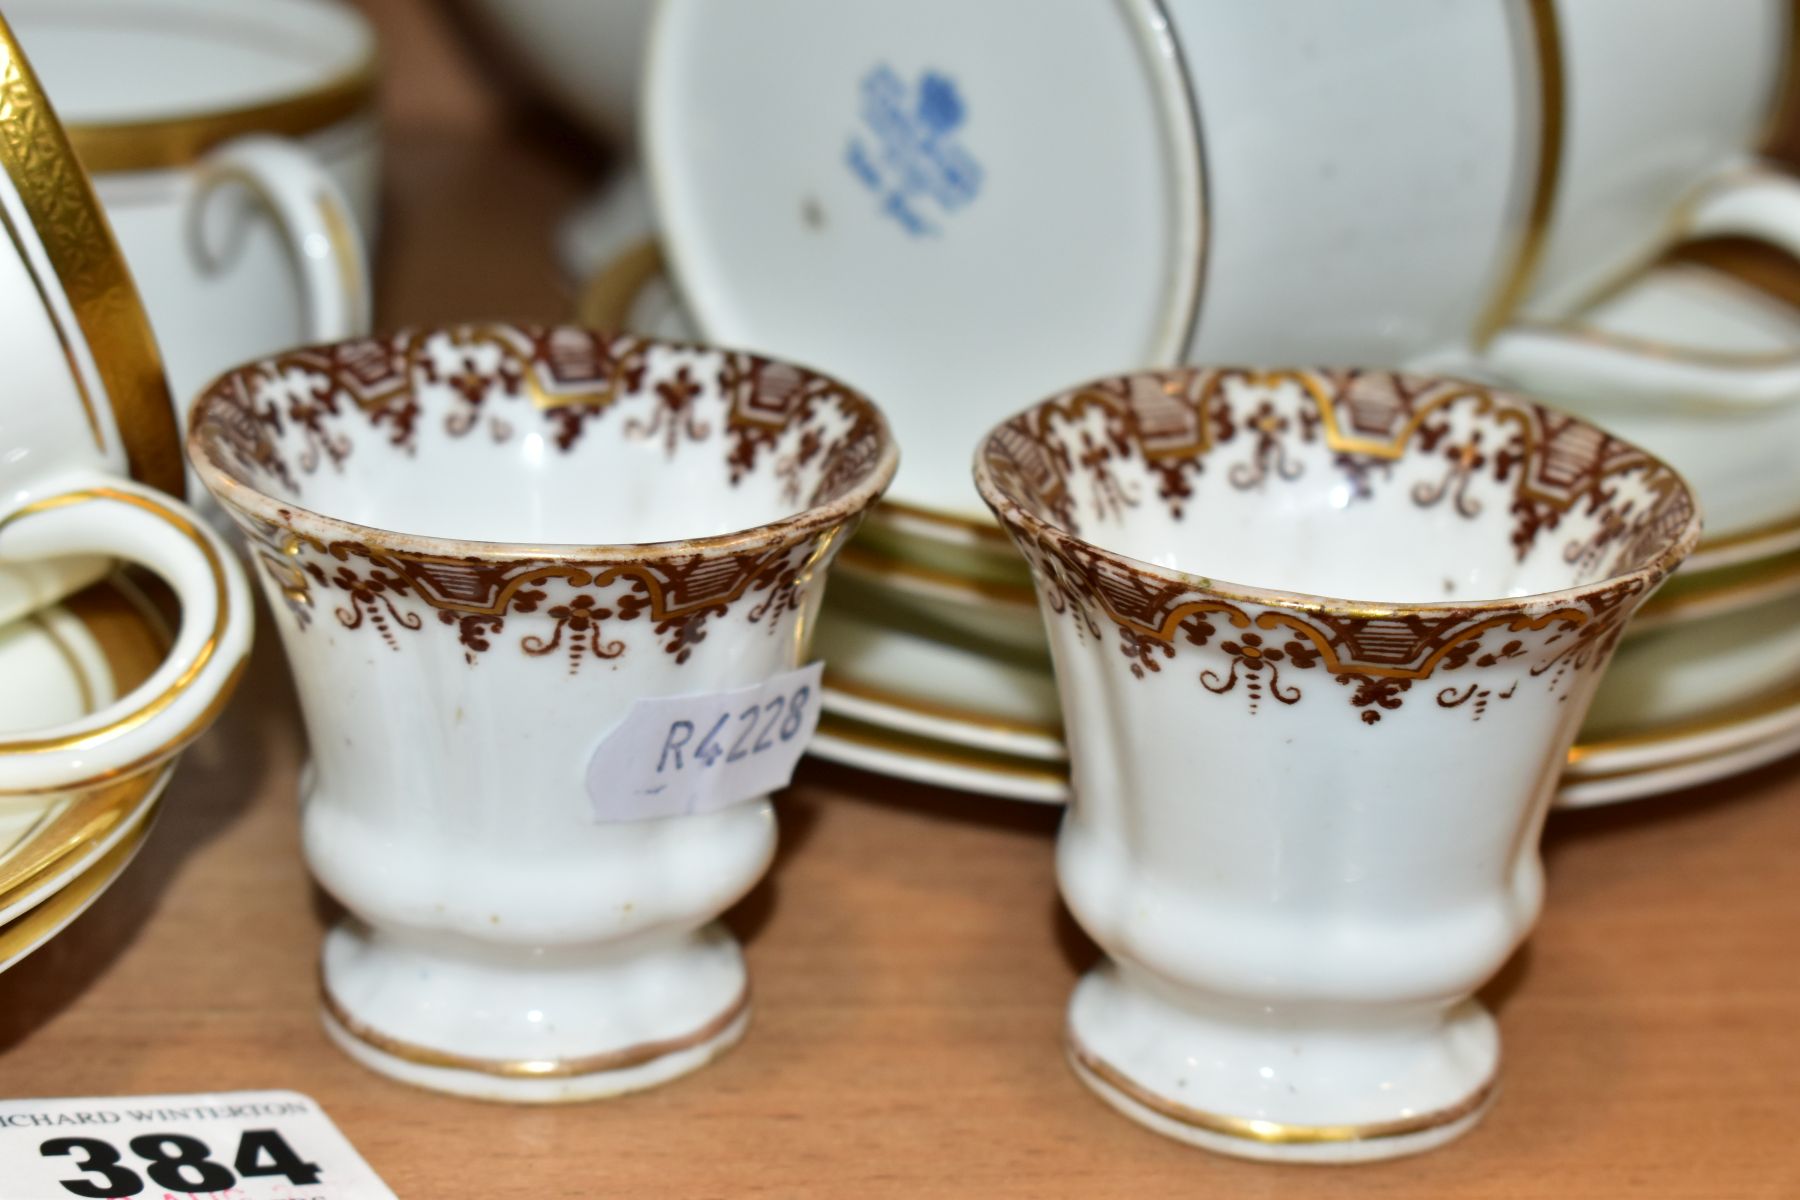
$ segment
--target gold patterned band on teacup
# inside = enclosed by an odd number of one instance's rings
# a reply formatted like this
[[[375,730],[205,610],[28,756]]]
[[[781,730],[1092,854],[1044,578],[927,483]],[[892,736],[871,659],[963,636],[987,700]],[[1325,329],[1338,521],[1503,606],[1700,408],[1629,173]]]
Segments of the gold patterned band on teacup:
[[[130,275],[110,227],[65,133],[4,19],[0,17],[0,167],[7,173],[63,292],[104,387],[131,475],[140,481],[180,497],[185,490],[185,476],[179,433],[159,352]],[[16,246],[23,231],[10,229]],[[59,328],[66,348],[70,333]],[[89,424],[96,420],[90,403]]]

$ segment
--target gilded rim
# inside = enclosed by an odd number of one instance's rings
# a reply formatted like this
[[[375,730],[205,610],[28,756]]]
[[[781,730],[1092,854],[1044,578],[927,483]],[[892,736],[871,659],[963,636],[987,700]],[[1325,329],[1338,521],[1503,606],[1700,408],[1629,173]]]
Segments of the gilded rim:
[[[1715,581],[1702,572],[1686,578],[1679,572],[1643,605],[1627,627],[1627,637],[1680,622],[1718,616],[1780,599],[1800,591],[1800,553],[1719,571],[1728,578]]]
[[[1746,531],[1702,540],[1688,564],[1689,569],[1701,571],[1725,567],[1800,546],[1800,514],[1790,518]]]
[[[1049,542],[1064,540],[1081,546],[1108,564],[1132,574],[1219,599],[1300,613],[1325,613],[1365,620],[1421,615],[1501,613],[1571,604],[1631,578],[1655,583],[1668,576],[1696,548],[1700,531],[1699,505],[1685,482],[1662,458],[1633,446],[1646,462],[1671,475],[1688,497],[1689,514],[1683,529],[1650,559],[1628,570],[1586,583],[1527,595],[1466,601],[1461,603],[1368,601],[1222,580],[1138,559],[1066,530],[1029,510],[995,475],[988,463],[989,451],[1006,427],[1003,423],[984,437],[976,452],[974,472],[977,490],[1007,528],[1022,530],[1027,536]],[[1288,377],[1313,396],[1322,415],[1325,440],[1334,451],[1390,455],[1383,444],[1340,431],[1335,411],[1318,382],[1316,367],[1254,369],[1260,377]],[[1445,379],[1459,390],[1451,399],[1479,394],[1523,404],[1514,392]],[[1145,369],[1119,378],[1164,381],[1183,372]],[[1031,416],[1055,406],[1058,396],[1029,406],[1019,416]],[[1102,381],[1092,381],[1061,394],[1071,395],[1093,389]],[[1591,423],[1571,416],[1570,420],[1591,427]]]
[[[1007,718],[971,709],[901,694],[865,682],[848,679],[827,669],[822,678],[822,685],[827,692],[835,692],[933,720],[1005,735],[1020,735],[1060,741],[1064,735],[1061,726]],[[846,716],[849,721],[858,718]]]
[[[151,804],[133,829],[93,864],[47,899],[0,927],[0,971],[5,969],[41,945],[79,915],[125,871],[152,831],[160,805],[160,801]]]
[[[1530,198],[1510,254],[1509,263],[1499,285],[1477,325],[1474,340],[1478,348],[1486,343],[1505,325],[1527,293],[1544,250],[1557,193],[1566,123],[1566,90],[1562,38],[1553,0],[1526,0],[1523,19],[1528,22],[1538,90],[1538,136]]]
[[[1680,345],[1657,338],[1616,332],[1572,318],[1560,320],[1525,319],[1514,323],[1513,328],[1555,336],[1635,356],[1711,368],[1762,371],[1800,364],[1800,349],[1753,351],[1712,350],[1702,347]],[[1789,326],[1789,332],[1797,331],[1795,308],[1727,270],[1689,263],[1661,265],[1650,261],[1639,264],[1632,272],[1618,277],[1582,305],[1581,312],[1589,312],[1645,280],[1646,273],[1680,274],[1718,292],[1732,292],[1732,302],[1758,307],[1768,316]]]
[[[1066,1042],[1070,1060],[1098,1081],[1134,1103],[1166,1119],[1211,1134],[1268,1145],[1315,1145],[1376,1141],[1419,1134],[1456,1123],[1477,1113],[1493,1097],[1498,1077],[1491,1078],[1462,1101],[1435,1111],[1386,1121],[1352,1124],[1307,1125],[1222,1115],[1185,1106],[1152,1093],[1084,1047],[1070,1031]]]
[[[172,705],[195,681],[218,653],[227,626],[233,617],[225,567],[211,541],[186,517],[165,505],[133,493],[102,487],[55,496],[23,507],[0,523],[0,527],[39,511],[98,501],[109,501],[141,508],[162,519],[201,550],[214,583],[215,620],[202,643],[165,689],[103,725],[54,736],[0,738],[0,754],[59,753],[92,745],[149,721]],[[230,697],[245,663],[240,659],[221,690],[200,715],[178,734],[162,743],[157,749],[117,768],[93,776],[34,791],[62,791],[128,775],[173,755],[209,726]]]
[[[678,1037],[647,1042],[604,1053],[568,1059],[494,1059],[461,1055],[426,1047],[381,1033],[352,1016],[324,985],[320,985],[323,1011],[347,1036],[388,1057],[423,1067],[464,1072],[509,1079],[566,1079],[621,1071],[642,1066],[679,1052],[704,1045],[720,1036],[749,1012],[750,996],[748,984],[729,1006],[698,1029]]]
[[[170,169],[191,165],[217,146],[238,137],[259,132],[300,138],[357,117],[374,113],[378,75],[376,58],[371,50],[353,69],[312,88],[267,102],[217,111],[128,122],[70,123],[67,136],[86,170],[96,174]]]
[[[637,544],[519,543],[445,538],[368,526],[277,499],[241,478],[242,471],[207,433],[204,413],[227,381],[280,363],[289,356],[363,343],[368,338],[354,338],[322,346],[297,347],[227,372],[202,389],[190,415],[189,455],[197,474],[212,495],[221,502],[269,524],[328,541],[353,541],[399,556],[423,556],[427,559],[509,561],[529,556],[549,560],[568,558],[594,563],[657,561],[781,544],[852,525],[883,492],[897,471],[899,452],[885,417],[866,395],[824,374],[800,367],[809,377],[833,384],[851,404],[869,416],[879,431],[880,453],[855,486],[838,498],[747,529],[680,540]],[[721,353],[716,347],[645,336],[637,339],[647,346],[709,354]],[[406,331],[419,339],[460,326],[435,324]],[[515,332],[524,326],[494,322],[467,328]],[[743,354],[751,362],[766,364],[778,361],[758,355]],[[528,374],[527,387],[536,387],[536,380]],[[590,332],[586,326],[566,326]]]
[[[1652,789],[1640,794],[1651,795],[1665,789],[1655,784],[1665,775],[1719,762],[1729,762],[1743,755],[1753,755],[1775,748],[1771,757],[1780,757],[1788,753],[1787,743],[1800,733],[1800,727],[1782,729],[1726,747],[1699,751],[1636,766],[1569,775],[1565,780],[1566,787],[1575,788],[1640,779],[1652,781]],[[1729,766],[1714,778],[1722,778],[1743,768]],[[1570,807],[1582,807],[1582,802],[1578,799]],[[1677,789],[1693,785],[1686,783],[1677,783]]]
[[[1194,212],[1177,216],[1178,223],[1191,222],[1191,283],[1178,284],[1177,316],[1165,320],[1156,356],[1168,363],[1181,362],[1194,340],[1201,318],[1209,258],[1209,203],[1204,131],[1200,118],[1198,92],[1180,45],[1180,40],[1164,0],[1142,0],[1135,18],[1154,64],[1149,72],[1162,97],[1163,118],[1173,126],[1167,131],[1171,145],[1179,143],[1190,152],[1186,156],[1177,148],[1176,157],[1184,159],[1182,176],[1191,162],[1192,179],[1182,178],[1177,187],[1192,192]]]
[[[70,143],[9,26],[0,17],[0,157],[73,312],[104,387],[131,476],[178,497],[184,493],[185,479],[178,426],[160,356],[146,315],[111,228]]]
[[[155,791],[172,767],[164,766],[160,772],[147,771],[84,791],[9,849],[0,861],[0,911],[25,901],[82,854],[102,842],[138,811],[147,795]],[[148,677],[162,659],[171,639],[151,624],[121,580],[100,583],[62,603],[88,630],[110,670],[115,694],[124,694]]]
[[[822,714],[818,728],[819,734],[850,745],[914,760],[923,764],[1034,783],[1066,793],[1070,783],[1067,770],[1051,763],[999,752],[946,744],[936,739],[899,732],[836,714]],[[823,754],[815,748],[808,752],[830,758],[829,748]]]
[[[836,568],[897,590],[926,591],[962,603],[978,606],[1001,605],[1019,609],[1035,618],[1038,611],[1036,594],[1032,587],[976,578],[910,562],[852,543],[839,552]]]
[[[1568,755],[1569,775],[1584,778],[1603,773],[1620,776],[1667,765],[1660,759],[1653,763],[1609,769],[1605,767],[1581,769],[1583,764],[1630,752],[1649,750],[1692,739],[1739,729],[1770,718],[1800,713],[1800,681],[1770,694],[1712,712],[1643,730],[1593,740],[1573,746]],[[1690,757],[1696,760],[1709,756],[1713,751],[1697,750]]]

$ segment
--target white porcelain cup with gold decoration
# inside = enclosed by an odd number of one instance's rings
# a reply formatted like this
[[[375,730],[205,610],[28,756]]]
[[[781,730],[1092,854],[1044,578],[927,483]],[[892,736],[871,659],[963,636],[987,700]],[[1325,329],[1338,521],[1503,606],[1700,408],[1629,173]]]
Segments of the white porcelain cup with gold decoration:
[[[665,247],[684,296],[706,337],[820,364],[881,396],[909,453],[891,498],[943,528],[992,525],[966,480],[966,450],[1004,410],[1073,379],[1144,364],[1218,361],[1469,362],[1520,314],[1537,315],[1677,236],[1663,220],[1701,190],[1686,227],[1709,232],[1773,212],[1768,191],[1729,185],[1779,91],[1787,25],[1786,0],[1645,5],[1627,0],[1523,0],[1489,3],[1185,0],[921,0],[888,6],[781,0],[745,5],[663,0],[653,23],[644,84],[644,152]]]
[[[373,31],[354,7],[330,0],[20,0],[5,7],[15,33],[39,71],[124,248],[165,356],[174,392],[184,403],[209,379],[232,364],[294,344],[339,338],[367,331],[370,307],[364,233],[374,226],[379,159]]]
[[[1544,899],[1538,836],[1584,713],[1628,619],[1699,539],[1694,497],[1666,464],[1574,418],[1463,382],[1381,372],[1192,369],[1108,379],[1058,395],[995,428],[976,456],[976,482],[1030,563],[1049,637],[1067,734],[1074,792],[1056,849],[1062,896],[1108,957],[1078,984],[1068,1009],[1068,1053],[1079,1076],[1114,1107],[1163,1134],[1232,1155],[1288,1161],[1357,1161],[1428,1150],[1473,1127],[1494,1095],[1500,1058],[1497,1022],[1473,996],[1527,936]]]
[[[489,325],[419,330],[292,352],[231,371],[198,398],[187,441],[196,472],[248,538],[292,666],[312,746],[302,814],[305,854],[316,877],[351,913],[327,935],[322,968],[327,1030],[359,1062],[422,1086],[495,1099],[551,1102],[647,1088],[701,1066],[736,1041],[748,1022],[747,975],[737,942],[714,919],[761,878],[776,844],[769,784],[704,805],[662,806],[707,769],[725,776],[783,744],[797,758],[818,688],[784,691],[751,738],[737,701],[725,754],[710,755],[671,724],[644,746],[612,741],[642,699],[712,696],[770,682],[804,665],[829,562],[893,474],[897,454],[880,416],[864,398],[814,373],[741,354],[577,329]]]
[[[113,238],[46,100],[4,24],[0,23],[0,218],[8,245],[0,251],[0,353],[8,378],[0,403],[0,621],[7,621],[70,594],[120,558],[142,564],[164,579],[181,603],[181,628],[167,660],[138,687],[72,722],[0,736],[0,795],[70,790],[139,770],[173,754],[205,728],[228,692],[250,644],[252,613],[240,569],[189,508],[157,487],[180,493],[183,480],[175,420],[149,327]]]
[[[1539,202],[1511,320],[1480,345],[1476,368],[1537,394],[1585,398],[1584,412],[1605,424],[1614,423],[1604,406],[1635,404],[1685,408],[1702,424],[1733,409],[1800,408],[1800,369],[1793,361],[1681,355],[1625,340],[1585,336],[1566,319],[1642,282],[1642,268],[1678,241],[1719,236],[1742,236],[1800,255],[1800,182],[1788,167],[1763,160],[1757,149],[1800,85],[1800,30],[1793,5],[1775,0],[1720,4],[1689,1],[1648,6],[1633,0],[1565,0],[1554,5],[1557,113],[1540,173]]]

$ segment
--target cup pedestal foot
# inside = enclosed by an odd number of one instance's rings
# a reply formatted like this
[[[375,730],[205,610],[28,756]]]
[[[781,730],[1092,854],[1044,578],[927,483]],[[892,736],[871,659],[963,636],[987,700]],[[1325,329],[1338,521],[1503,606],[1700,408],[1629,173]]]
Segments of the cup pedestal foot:
[[[370,1069],[414,1086],[482,1099],[530,1104],[593,1099],[654,1087],[702,1067],[741,1039],[751,1016],[745,967],[737,942],[718,925],[633,950],[531,952],[498,946],[394,938],[347,920],[328,933],[322,957],[323,1021],[326,1031],[345,1052]]]
[[[1278,1014],[1251,1003],[1197,998],[1191,1005],[1124,976],[1109,963],[1086,975],[1077,987],[1069,1009],[1068,1054],[1077,1076],[1114,1108],[1158,1133],[1216,1152],[1269,1161],[1342,1163],[1392,1158],[1429,1150],[1453,1140],[1479,1123],[1494,1095],[1500,1041],[1493,1018],[1474,1000],[1390,1018],[1367,1010],[1309,1007],[1304,1014]]]

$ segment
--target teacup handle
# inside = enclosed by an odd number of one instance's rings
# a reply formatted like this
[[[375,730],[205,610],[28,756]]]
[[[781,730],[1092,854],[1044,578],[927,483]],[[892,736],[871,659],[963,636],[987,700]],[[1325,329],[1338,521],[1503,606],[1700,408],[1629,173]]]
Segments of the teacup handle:
[[[1638,404],[1768,407],[1800,400],[1800,355],[1685,354],[1625,336],[1549,323],[1522,322],[1501,329],[1482,351],[1482,368],[1522,388]],[[1734,166],[1705,185],[1676,215],[1679,240],[1719,236],[1754,238],[1800,259],[1800,180],[1779,169],[1760,164]]]
[[[58,790],[102,780],[149,765],[168,756],[200,734],[229,694],[252,641],[253,612],[241,569],[209,527],[185,505],[151,489],[111,476],[83,473],[54,480],[54,489],[0,514],[0,562],[25,562],[73,554],[95,554],[138,562],[164,579],[181,605],[180,629],[166,661],[140,686],[100,710],[60,726],[0,736],[0,793]]]
[[[207,265],[229,256],[213,247],[206,232],[213,201],[228,184],[247,188],[274,216],[302,272],[306,296],[306,326],[301,341],[333,341],[369,333],[371,307],[365,243],[353,210],[338,183],[310,154],[287,139],[267,134],[243,136],[212,149],[200,165],[196,190],[189,211],[189,235],[195,251]]]

